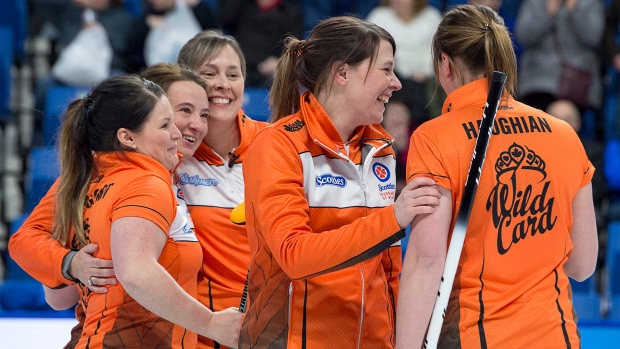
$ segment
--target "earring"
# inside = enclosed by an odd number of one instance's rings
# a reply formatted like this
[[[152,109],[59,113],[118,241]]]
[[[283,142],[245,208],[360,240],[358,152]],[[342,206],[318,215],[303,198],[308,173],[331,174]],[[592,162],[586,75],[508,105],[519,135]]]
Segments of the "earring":
[[[131,147],[133,148],[131,149],[136,149],[137,147],[136,143],[135,145],[134,143]]]

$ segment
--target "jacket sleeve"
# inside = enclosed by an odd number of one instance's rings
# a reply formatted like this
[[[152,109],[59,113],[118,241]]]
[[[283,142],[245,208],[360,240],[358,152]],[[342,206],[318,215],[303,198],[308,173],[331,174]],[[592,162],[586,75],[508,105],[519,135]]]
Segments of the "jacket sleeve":
[[[62,276],[62,260],[70,250],[51,238],[55,211],[55,196],[58,185],[58,179],[50,189],[16,233],[10,238],[8,247],[11,258],[25,271],[38,281],[51,288],[56,288],[65,284],[70,285],[76,283]]]
[[[304,189],[304,176],[301,162],[298,152],[285,135],[277,130],[269,128],[260,132],[248,151],[243,168],[245,185],[246,219],[249,235],[261,236],[282,270],[294,279],[312,277],[325,273],[342,269],[378,255],[405,235],[397,223],[392,205],[379,209],[348,224],[329,231],[312,231],[310,224],[309,205],[306,199]]]

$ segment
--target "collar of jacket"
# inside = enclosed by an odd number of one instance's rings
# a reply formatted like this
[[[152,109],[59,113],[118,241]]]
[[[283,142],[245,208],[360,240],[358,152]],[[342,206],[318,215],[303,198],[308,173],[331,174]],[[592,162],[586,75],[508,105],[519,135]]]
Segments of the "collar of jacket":
[[[442,113],[443,114],[471,105],[480,104],[481,108],[483,108],[487,100],[489,88],[488,81],[486,77],[472,81],[456,89],[451,93],[447,97],[443,104]],[[506,92],[504,92],[499,104],[501,106],[506,104]],[[508,103],[512,102],[512,97],[509,97]]]
[[[231,160],[230,158],[238,159],[250,145],[259,129],[258,123],[249,118],[241,109],[237,115],[237,123],[240,134],[240,143],[228,157],[227,159],[223,159],[227,162]],[[214,152],[211,147],[202,141],[194,155],[195,158],[203,159],[216,164],[222,163],[222,158]]]
[[[97,176],[104,173],[110,173],[113,171],[120,171],[129,167],[133,167],[148,171],[160,177],[166,181],[171,181],[171,171],[165,168],[160,162],[149,156],[139,153],[131,151],[119,152],[95,152],[94,157],[98,172]]]
[[[330,118],[312,93],[308,91],[301,95],[300,108],[298,114],[306,125],[309,135],[314,141],[341,157],[344,156],[337,150],[352,143],[357,142],[370,145],[375,148],[381,148],[392,144],[393,138],[378,124],[360,126],[356,128],[352,137],[346,142],[344,141]]]

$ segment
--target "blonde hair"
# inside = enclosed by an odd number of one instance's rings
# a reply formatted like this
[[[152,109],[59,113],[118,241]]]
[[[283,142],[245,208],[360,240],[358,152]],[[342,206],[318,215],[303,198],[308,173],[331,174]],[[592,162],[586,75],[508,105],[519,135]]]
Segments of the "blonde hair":
[[[438,74],[438,67],[442,52],[449,57],[451,68],[455,67],[454,60],[458,59],[473,74],[483,72],[487,78],[490,87],[493,71],[500,71],[507,74],[507,80],[504,87],[505,91],[511,96],[515,95],[517,79],[517,62],[511,38],[502,18],[492,9],[485,6],[469,4],[456,6],[448,11],[444,16],[433,38],[433,50],[432,50],[435,73]]]

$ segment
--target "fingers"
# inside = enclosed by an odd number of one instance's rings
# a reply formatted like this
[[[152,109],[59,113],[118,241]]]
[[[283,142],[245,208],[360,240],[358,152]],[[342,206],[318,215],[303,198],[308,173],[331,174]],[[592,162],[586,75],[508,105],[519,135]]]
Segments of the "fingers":
[[[432,179],[428,177],[417,177],[413,179],[412,179],[403,190],[412,190],[422,186],[431,186],[436,184],[436,182]]]
[[[93,292],[98,293],[107,293],[108,291],[107,286],[115,285],[117,281],[115,278],[103,277],[99,277],[91,276],[85,285]]]
[[[80,251],[82,251],[88,254],[92,254],[91,255],[98,249],[98,245],[93,243],[91,243],[83,247]]]

